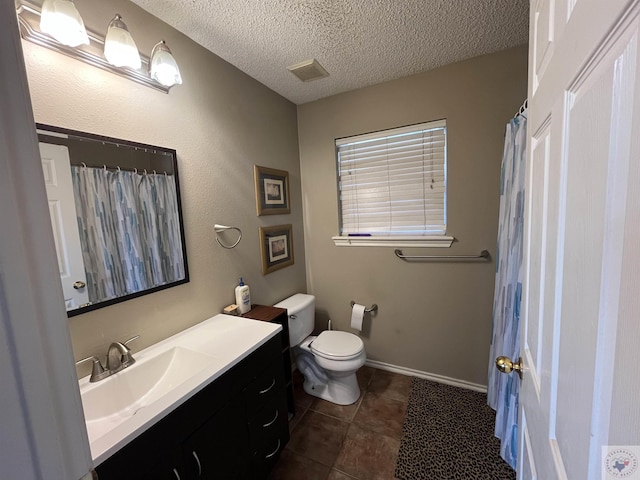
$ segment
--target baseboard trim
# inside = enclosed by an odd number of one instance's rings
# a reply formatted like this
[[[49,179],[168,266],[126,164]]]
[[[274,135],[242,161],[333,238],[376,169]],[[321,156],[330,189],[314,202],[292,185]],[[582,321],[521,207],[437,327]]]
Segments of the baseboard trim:
[[[367,360],[365,364],[370,367],[395,373],[422,378],[436,382],[484,393],[487,393],[487,386],[453,378],[431,373],[398,366],[382,362],[371,360]]]

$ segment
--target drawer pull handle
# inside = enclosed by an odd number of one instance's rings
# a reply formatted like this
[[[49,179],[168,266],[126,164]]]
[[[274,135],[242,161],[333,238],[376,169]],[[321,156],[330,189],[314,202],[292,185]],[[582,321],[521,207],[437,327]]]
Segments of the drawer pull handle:
[[[192,451],[192,454],[196,461],[198,468],[198,477],[200,477],[202,473],[201,464],[197,455],[195,451]]]
[[[280,439],[278,439],[278,443],[276,449],[271,453],[265,456],[265,459],[268,459],[272,457],[279,451],[281,443],[280,444]]]
[[[275,411],[275,415],[274,417],[270,422],[263,424],[263,428],[266,428],[272,425],[277,419],[279,415],[279,411],[277,410]]]
[[[176,479],[179,480],[181,480],[181,478],[178,473],[176,468],[174,468],[173,471],[174,474]]]
[[[275,386],[276,382],[276,381],[275,377],[274,377],[270,386],[263,390],[260,390],[259,393],[260,395],[264,394],[268,392]]]

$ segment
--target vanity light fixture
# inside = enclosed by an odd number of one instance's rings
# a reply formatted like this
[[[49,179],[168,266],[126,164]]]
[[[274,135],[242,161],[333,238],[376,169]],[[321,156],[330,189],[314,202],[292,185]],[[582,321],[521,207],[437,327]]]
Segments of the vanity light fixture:
[[[89,39],[82,19],[72,0],[45,0],[42,6],[42,11],[40,21],[40,27],[41,31],[48,34],[61,43],[68,46],[75,47],[83,44],[88,45]]]
[[[109,24],[104,43],[104,55],[108,62],[117,67],[128,67],[137,70],[141,68],[141,61],[139,52],[135,43],[126,25],[119,14],[116,14]]]
[[[182,84],[182,80],[178,66],[169,48],[164,40],[160,40],[153,48],[150,59],[150,72],[151,78],[168,87],[170,87],[176,84]]]
[[[140,54],[131,39],[133,53],[137,55],[138,61],[126,62],[118,58],[118,53],[114,53],[115,59],[111,54],[112,46],[106,47],[105,43],[110,43],[112,35],[120,39],[115,51],[119,50],[122,46],[123,31],[130,36],[121,18],[118,14],[109,25],[113,24],[114,28],[108,28],[114,32],[107,32],[109,42],[103,35],[89,29],[85,29],[88,39],[88,43],[80,43],[76,46],[71,46],[62,39],[57,38],[46,31],[49,20],[44,21],[44,26],[40,26],[44,10],[45,19],[50,9],[55,13],[69,10],[69,5],[75,10],[72,0],[46,0],[42,8],[37,0],[16,0],[16,7],[21,35],[24,39],[36,44],[66,55],[75,59],[165,93],[169,92],[170,86],[162,83],[155,77],[151,77],[151,59],[144,54]],[[178,70],[177,80],[170,85],[182,83]],[[120,64],[128,66],[116,66],[115,63]],[[109,61],[105,58],[108,51]]]

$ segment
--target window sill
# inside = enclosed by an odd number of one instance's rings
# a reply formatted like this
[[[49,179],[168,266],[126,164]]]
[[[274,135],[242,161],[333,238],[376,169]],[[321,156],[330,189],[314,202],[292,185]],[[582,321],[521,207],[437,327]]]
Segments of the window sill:
[[[335,236],[331,238],[336,246],[340,246],[389,247],[399,248],[402,247],[412,247],[449,248],[455,239],[455,237],[449,236],[380,236],[376,237],[366,236]]]

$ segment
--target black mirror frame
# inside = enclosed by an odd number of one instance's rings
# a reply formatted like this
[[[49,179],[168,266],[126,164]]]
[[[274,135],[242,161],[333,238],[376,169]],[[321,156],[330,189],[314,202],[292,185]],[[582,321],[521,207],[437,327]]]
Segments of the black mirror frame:
[[[108,300],[67,311],[68,318],[126,301],[163,290],[189,282],[189,275],[183,215],[181,200],[178,171],[177,152],[173,149],[146,144],[68,129],[51,125],[36,123],[36,129],[102,142],[143,149],[149,149],[168,154],[172,156],[176,188],[179,222],[179,228],[182,241],[182,251],[183,255],[185,278],[180,280]]]

